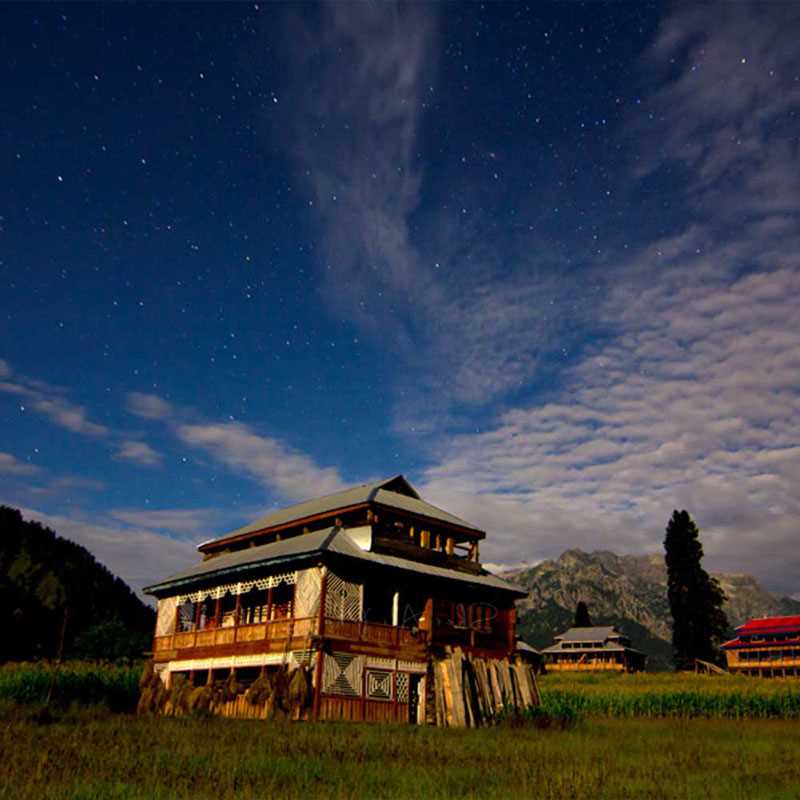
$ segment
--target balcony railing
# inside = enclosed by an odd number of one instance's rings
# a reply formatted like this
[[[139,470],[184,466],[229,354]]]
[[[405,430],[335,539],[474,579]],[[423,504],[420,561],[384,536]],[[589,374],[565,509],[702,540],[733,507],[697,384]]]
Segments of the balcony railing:
[[[253,624],[203,629],[195,631],[176,632],[169,635],[154,637],[153,649],[156,656],[171,651],[210,647],[217,647],[262,641],[266,644],[273,642],[285,642],[289,639],[309,639],[319,633],[319,619],[315,617],[301,618],[286,618]],[[402,627],[360,621],[354,622],[326,618],[324,624],[324,634],[326,638],[393,647],[406,647],[423,646],[426,640],[425,632]]]
[[[397,626],[359,621],[346,621],[326,618],[324,632],[326,637],[398,647],[407,646],[424,645],[426,638],[426,631]]]

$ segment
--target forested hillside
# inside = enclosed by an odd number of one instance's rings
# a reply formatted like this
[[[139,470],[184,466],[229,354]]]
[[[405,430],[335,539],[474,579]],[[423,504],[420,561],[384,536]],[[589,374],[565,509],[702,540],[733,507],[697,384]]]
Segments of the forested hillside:
[[[25,521],[17,509],[0,505],[0,660],[15,660],[56,656],[63,645],[64,655],[94,658],[118,658],[137,657],[148,648],[154,625],[154,612],[139,599],[128,586],[97,561],[88,550],[34,521]]]

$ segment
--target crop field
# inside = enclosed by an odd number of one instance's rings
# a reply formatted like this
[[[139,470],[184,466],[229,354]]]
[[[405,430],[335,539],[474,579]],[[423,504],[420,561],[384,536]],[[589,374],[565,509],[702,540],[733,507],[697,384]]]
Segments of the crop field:
[[[558,673],[538,678],[544,709],[556,716],[646,717],[697,717],[739,719],[775,719],[800,720],[800,679],[756,678],[730,675],[724,676],[667,673],[611,674],[572,674]]]
[[[606,799],[693,798],[735,800],[800,798],[800,682],[670,674],[547,676],[540,679],[544,705],[541,715],[480,730],[448,730],[402,726],[233,720],[203,717],[140,717],[124,712],[136,706],[138,668],[67,664],[56,673],[51,707],[43,710],[54,672],[44,664],[0,668],[0,799],[77,800],[159,798],[231,800],[235,798],[479,798]]]

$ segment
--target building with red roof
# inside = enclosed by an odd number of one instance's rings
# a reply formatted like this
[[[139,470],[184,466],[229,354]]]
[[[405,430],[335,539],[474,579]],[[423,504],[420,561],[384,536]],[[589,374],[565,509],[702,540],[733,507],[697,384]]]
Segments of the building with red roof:
[[[800,615],[794,616],[771,617],[752,619],[736,629],[736,637],[721,646],[725,652],[729,671],[742,674],[772,677],[800,677]]]

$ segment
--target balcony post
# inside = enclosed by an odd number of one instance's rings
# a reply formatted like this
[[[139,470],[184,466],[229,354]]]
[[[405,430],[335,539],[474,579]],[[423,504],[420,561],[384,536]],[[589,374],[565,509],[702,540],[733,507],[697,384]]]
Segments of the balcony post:
[[[240,623],[241,601],[241,594],[237,593],[235,601],[234,618],[234,643],[238,637],[238,628]]]
[[[320,587],[318,620],[318,638],[317,661],[315,671],[313,706],[313,719],[318,720],[320,715],[323,671],[324,644],[325,613],[327,578],[327,570],[324,566],[320,567],[322,574]]]

